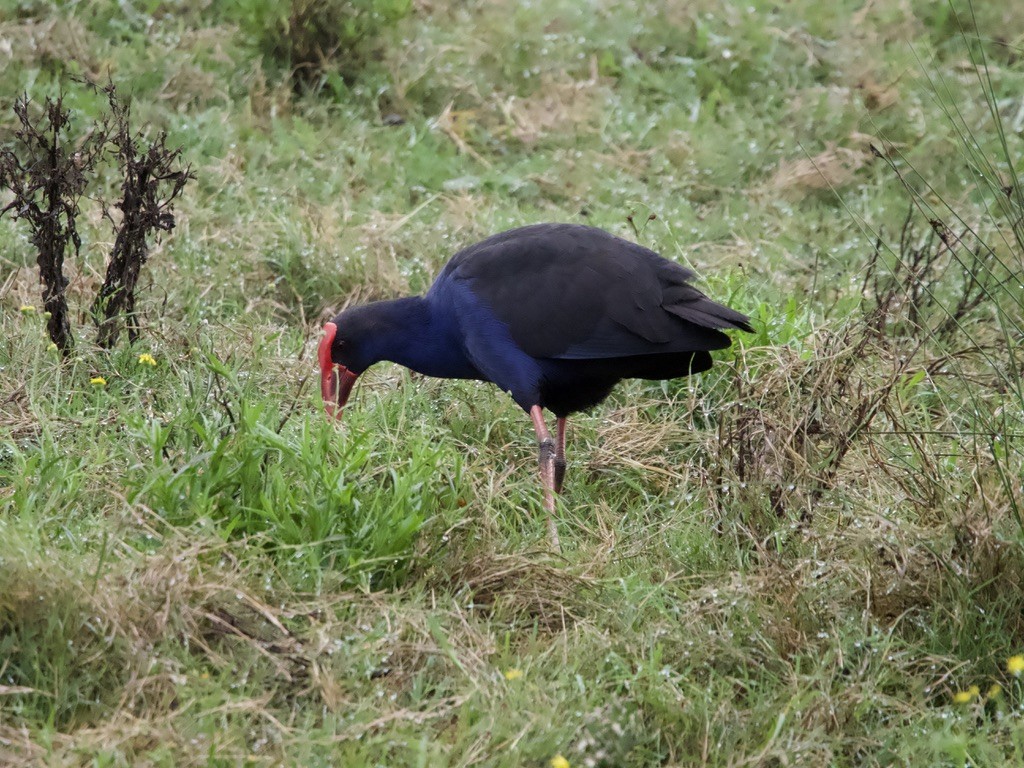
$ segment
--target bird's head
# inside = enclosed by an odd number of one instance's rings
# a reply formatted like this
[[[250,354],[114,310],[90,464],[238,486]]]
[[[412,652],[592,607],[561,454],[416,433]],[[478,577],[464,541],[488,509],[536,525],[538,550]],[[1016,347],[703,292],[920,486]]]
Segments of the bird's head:
[[[354,346],[344,333],[339,334],[339,321],[343,321],[343,317],[339,316],[324,326],[324,335],[319,345],[318,354],[321,372],[322,397],[327,414],[339,419],[356,380],[363,371],[363,367],[357,367]]]
[[[421,297],[409,297],[401,299],[374,302],[349,308],[324,325],[324,335],[319,345],[318,356],[320,364],[323,400],[328,414],[339,419],[357,378],[369,367],[382,360],[403,361],[402,352],[417,346],[416,333],[425,324]]]
[[[321,372],[322,396],[327,413],[339,419],[356,380],[368,367],[387,357],[387,343],[395,327],[389,314],[389,308],[395,302],[375,302],[368,304],[349,308],[324,325],[324,335],[319,345],[318,354]]]

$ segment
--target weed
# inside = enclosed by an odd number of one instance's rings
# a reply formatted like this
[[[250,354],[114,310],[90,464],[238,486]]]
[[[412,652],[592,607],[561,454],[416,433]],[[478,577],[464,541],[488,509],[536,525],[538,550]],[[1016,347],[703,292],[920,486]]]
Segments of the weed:
[[[120,175],[123,179],[120,199],[115,206],[120,212],[121,220],[115,227],[115,240],[107,267],[106,277],[93,305],[93,311],[98,327],[97,343],[106,349],[116,344],[120,329],[120,315],[126,315],[130,342],[134,342],[139,338],[139,325],[135,310],[137,285],[141,269],[147,260],[150,248],[148,240],[154,230],[169,231],[174,228],[173,203],[193,176],[188,167],[180,168],[182,148],[169,150],[166,145],[166,134],[162,133],[146,147],[142,146],[142,138],[132,132],[130,104],[119,97],[112,82],[102,89],[110,105],[108,135],[115,148]]]
[[[259,48],[267,58],[286,67],[297,91],[311,88],[317,92],[326,84],[344,90],[344,81],[350,81],[366,65],[382,35],[411,11],[411,0],[293,0],[283,3],[260,0],[232,0],[222,11],[227,17],[238,20],[244,32],[258,41]]]
[[[16,100],[14,110],[20,125],[15,134],[18,149],[4,148],[0,151],[0,187],[10,190],[14,198],[0,213],[13,212],[14,217],[28,220],[32,234],[31,239],[37,251],[40,280],[43,284],[43,306],[48,315],[47,327],[51,339],[65,355],[70,354],[73,345],[66,296],[68,282],[64,272],[65,253],[69,245],[79,252],[82,245],[76,222],[79,212],[79,200],[85,190],[87,179],[104,149],[106,138],[102,131],[95,131],[80,139],[71,135],[71,112],[64,107],[64,96],[45,99],[42,118],[31,117],[29,97],[25,95]]]

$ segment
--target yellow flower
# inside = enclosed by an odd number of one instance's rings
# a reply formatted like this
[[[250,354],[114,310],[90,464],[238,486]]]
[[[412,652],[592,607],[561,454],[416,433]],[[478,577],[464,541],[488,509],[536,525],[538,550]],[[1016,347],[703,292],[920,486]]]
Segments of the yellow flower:
[[[36,312],[36,307],[33,305],[20,305],[20,312],[24,314],[32,314]]]
[[[558,754],[549,761],[550,768],[570,768],[570,765],[567,759],[560,754]]]
[[[505,679],[509,681],[513,681],[519,679],[523,676],[522,670],[516,668],[512,668],[504,672]]]
[[[157,361],[155,359],[150,353],[144,353],[139,355],[138,359],[138,363],[146,365],[153,367],[157,365]]]
[[[90,379],[90,384],[97,387],[105,387],[107,383],[104,377],[100,376],[95,376]]]
[[[986,699],[990,700],[995,699],[1001,696],[1002,692],[1002,687],[999,683],[994,683],[988,691],[986,695]]]
[[[958,691],[953,697],[954,703],[960,704],[964,704],[968,703],[980,695],[980,689],[978,685],[973,685],[965,691]]]
[[[1007,661],[1007,670],[1012,674],[1019,677],[1024,671],[1024,655],[1013,655]]]

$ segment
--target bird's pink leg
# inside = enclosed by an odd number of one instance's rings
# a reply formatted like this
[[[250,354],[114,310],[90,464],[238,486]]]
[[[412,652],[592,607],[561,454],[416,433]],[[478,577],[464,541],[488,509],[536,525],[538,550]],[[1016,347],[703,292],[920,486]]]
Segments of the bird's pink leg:
[[[539,452],[538,458],[544,498],[544,507],[548,514],[548,528],[550,540],[553,548],[556,552],[560,552],[560,544],[554,518],[555,506],[555,456],[556,450],[555,443],[545,423],[541,407],[536,405],[530,409],[530,413],[538,440]]]
[[[557,434],[554,459],[554,492],[561,494],[567,464],[565,456],[566,434],[566,417],[559,417],[557,420]]]

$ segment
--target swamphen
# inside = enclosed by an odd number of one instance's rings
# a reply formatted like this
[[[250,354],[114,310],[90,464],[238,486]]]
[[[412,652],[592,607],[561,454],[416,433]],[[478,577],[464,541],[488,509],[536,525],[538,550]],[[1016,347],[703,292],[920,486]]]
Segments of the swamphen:
[[[325,325],[319,348],[323,399],[328,413],[339,417],[358,376],[377,361],[390,360],[427,376],[491,381],[505,391],[531,416],[539,444],[539,463],[552,545],[558,550],[554,494],[561,492],[565,468],[566,416],[601,403],[621,378],[670,379],[706,370],[713,364],[708,350],[726,348],[731,341],[720,329],[752,330],[747,317],[711,300],[689,283],[695,274],[646,248],[591,227],[571,224],[539,224],[499,233],[461,251],[450,260],[425,295],[378,302],[347,309]],[[557,416],[557,439],[552,440],[541,411],[546,407]]]

